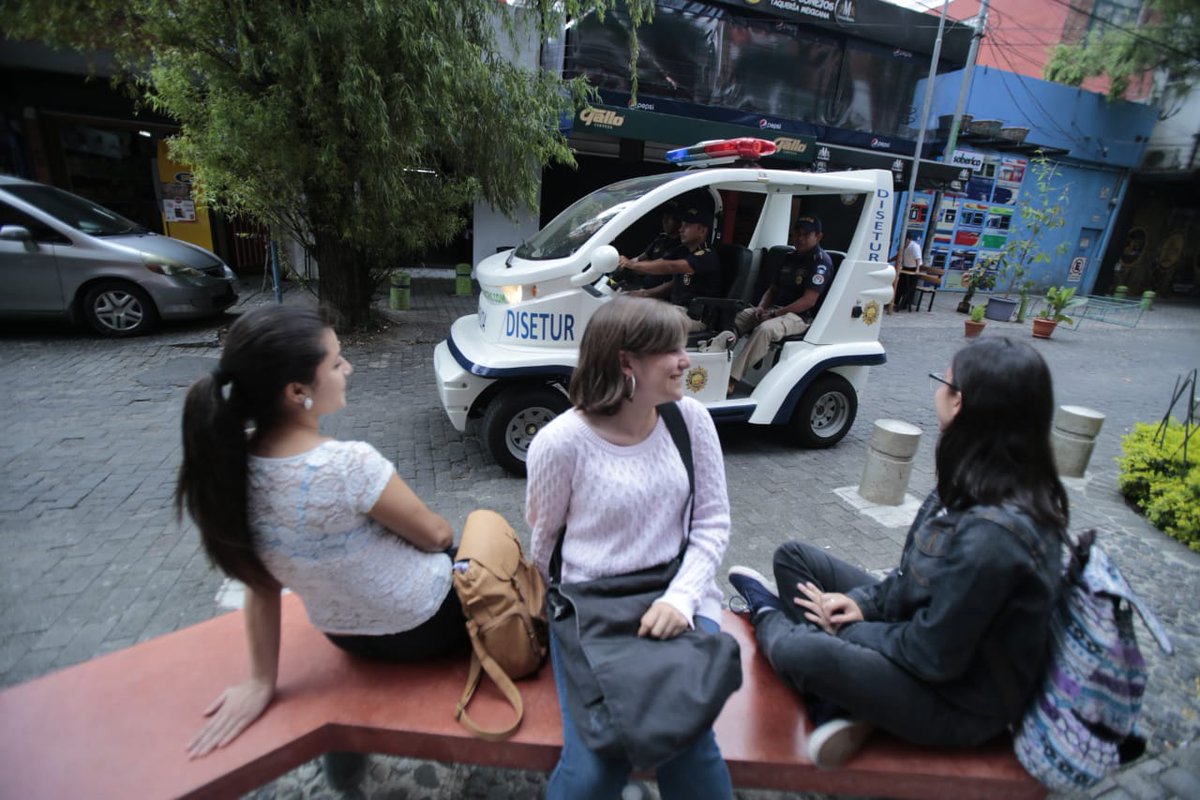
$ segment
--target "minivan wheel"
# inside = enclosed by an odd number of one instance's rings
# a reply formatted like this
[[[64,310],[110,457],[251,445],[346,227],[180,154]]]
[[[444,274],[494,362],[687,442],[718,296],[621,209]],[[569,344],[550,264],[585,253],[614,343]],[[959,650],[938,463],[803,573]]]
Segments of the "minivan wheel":
[[[84,297],[82,309],[85,318],[92,328],[102,335],[116,337],[136,336],[148,332],[158,321],[157,311],[148,294],[134,284],[120,281],[105,281],[90,287]]]
[[[792,435],[796,442],[802,446],[812,448],[824,448],[832,446],[842,439],[850,429],[856,417],[857,409],[857,394],[852,384],[843,377],[834,373],[825,373],[811,384],[798,403],[790,423]]]
[[[551,386],[515,386],[502,392],[489,403],[483,419],[484,438],[491,455],[498,464],[513,475],[522,476],[526,475],[526,460],[528,448],[534,437],[545,425],[571,406],[568,398],[561,392]]]

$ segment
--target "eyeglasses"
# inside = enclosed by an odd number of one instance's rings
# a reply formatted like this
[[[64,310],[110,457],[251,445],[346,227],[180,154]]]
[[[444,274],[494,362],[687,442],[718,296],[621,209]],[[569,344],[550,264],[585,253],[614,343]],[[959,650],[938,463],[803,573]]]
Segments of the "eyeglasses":
[[[947,386],[952,391],[956,393],[960,391],[959,387],[954,383],[943,378],[935,373],[930,372],[928,376],[930,380],[929,385],[931,390],[935,391],[939,388],[939,384]]]

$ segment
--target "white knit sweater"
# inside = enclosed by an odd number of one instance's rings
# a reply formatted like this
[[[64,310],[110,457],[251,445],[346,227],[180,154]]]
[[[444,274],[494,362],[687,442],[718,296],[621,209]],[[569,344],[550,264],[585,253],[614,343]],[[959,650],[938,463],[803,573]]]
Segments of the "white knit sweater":
[[[613,445],[591,428],[578,411],[564,412],[538,433],[528,452],[526,512],[532,530],[531,553],[534,563],[545,577],[560,528],[568,526],[563,548],[563,582],[573,582],[632,572],[667,562],[677,555],[682,542],[684,515],[689,496],[686,469],[662,419],[644,441],[630,446]],[[730,517],[722,452],[712,419],[701,403],[686,397],[679,404],[691,437],[696,489],[690,541],[680,570],[662,599],[681,612],[690,623],[697,614],[720,622],[721,594],[714,580],[729,541]]]

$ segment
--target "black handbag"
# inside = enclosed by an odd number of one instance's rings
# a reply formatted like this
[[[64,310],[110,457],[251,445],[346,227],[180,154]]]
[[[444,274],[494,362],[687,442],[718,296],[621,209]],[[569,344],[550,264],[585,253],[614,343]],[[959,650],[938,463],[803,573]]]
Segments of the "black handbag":
[[[680,568],[690,535],[690,513],[680,553],[669,562],[634,573],[568,584],[561,583],[561,550],[566,529],[560,532],[550,564],[551,588],[548,595],[551,629],[556,640],[567,689],[566,703],[584,745],[605,759],[625,758],[637,769],[653,769],[685,750],[712,726],[729,696],[742,685],[740,650],[735,638],[725,633],[710,634],[694,628],[668,640],[636,636],[641,619],[654,601],[661,597]],[[684,462],[694,500],[694,477],[690,441],[682,414],[673,402],[658,407]]]

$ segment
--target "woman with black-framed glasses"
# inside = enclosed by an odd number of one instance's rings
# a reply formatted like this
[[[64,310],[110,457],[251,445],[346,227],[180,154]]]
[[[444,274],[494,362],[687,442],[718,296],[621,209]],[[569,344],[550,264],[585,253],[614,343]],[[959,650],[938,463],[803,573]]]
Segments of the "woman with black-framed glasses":
[[[909,531],[898,568],[883,581],[802,541],[785,542],[773,556],[776,584],[748,567],[733,567],[728,576],[750,613],[760,646],[777,672],[808,700],[809,716],[816,727],[807,739],[810,758],[817,766],[833,768],[851,758],[875,726],[912,742],[934,746],[972,746],[991,739],[1019,719],[1036,685],[1048,645],[1048,620],[1059,578],[1062,534],[1068,523],[1068,502],[1053,461],[1049,435],[1054,407],[1051,376],[1045,363],[1030,345],[993,337],[959,350],[944,376],[930,373],[940,434],[936,450],[937,488],[927,497]]]

